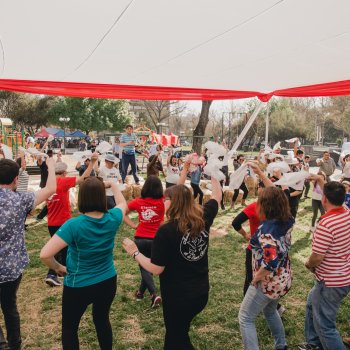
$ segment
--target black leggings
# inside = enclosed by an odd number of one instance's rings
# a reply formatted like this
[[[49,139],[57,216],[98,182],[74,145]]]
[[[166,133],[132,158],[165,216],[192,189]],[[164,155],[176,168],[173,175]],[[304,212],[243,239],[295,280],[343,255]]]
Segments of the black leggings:
[[[199,204],[202,205],[203,203],[203,192],[198,184],[195,184],[191,182],[191,186],[193,190],[194,194],[194,199],[196,199],[199,194]]]
[[[162,295],[163,299],[163,314],[166,330],[164,346],[164,350],[195,350],[191,342],[188,334],[191,322],[195,316],[201,312],[206,306],[208,299],[208,293],[201,296],[189,299],[173,300],[169,300],[166,296]]]
[[[234,193],[232,199],[232,201],[234,204],[239,194],[239,190],[240,188],[244,193],[243,195],[243,199],[244,201],[247,197],[249,192],[244,182],[243,181],[241,185],[238,190],[237,188],[235,191],[234,189]]]
[[[88,305],[92,303],[92,307],[93,320],[97,334],[99,345],[102,350],[111,350],[113,341],[112,330],[109,318],[109,314],[110,308],[116,294],[117,280],[116,276],[101,282],[87,287],[70,287],[64,286],[62,301],[62,342],[64,350],[75,350],[79,349],[78,331],[80,320]]]
[[[141,274],[141,283],[139,289],[139,290],[143,295],[147,288],[149,292],[152,295],[156,293],[156,290],[154,282],[152,273],[151,273],[146,270],[140,265],[139,266]],[[135,238],[135,244],[137,245],[138,249],[142,254],[148,258],[151,258],[152,247],[153,243],[153,239],[139,238]]]
[[[325,214],[325,211],[322,205],[321,200],[318,200],[312,199],[312,208],[313,212],[312,221],[312,227],[316,226],[315,225],[318,214],[318,210],[320,210],[321,215]]]

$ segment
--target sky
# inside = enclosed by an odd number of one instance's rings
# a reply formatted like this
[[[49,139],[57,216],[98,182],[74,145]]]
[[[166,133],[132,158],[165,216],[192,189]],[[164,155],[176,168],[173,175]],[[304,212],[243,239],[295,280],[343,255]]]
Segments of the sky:
[[[232,104],[238,107],[243,105],[250,99],[242,99],[240,100],[217,100],[212,103],[210,110],[215,110],[220,113],[225,111],[229,111],[231,108]],[[192,110],[199,113],[201,110],[201,101],[185,101],[187,105],[189,110]]]

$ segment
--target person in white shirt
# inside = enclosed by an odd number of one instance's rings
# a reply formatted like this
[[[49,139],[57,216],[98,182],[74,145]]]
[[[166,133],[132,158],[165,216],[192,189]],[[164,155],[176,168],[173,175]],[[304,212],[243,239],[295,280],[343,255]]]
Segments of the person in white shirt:
[[[105,159],[105,166],[102,166],[99,171],[99,175],[104,181],[115,182],[121,182],[121,177],[120,173],[117,167],[115,166],[119,163],[119,159],[114,156],[110,154],[108,154]],[[110,209],[114,208],[116,205],[112,189],[110,188],[106,188],[107,208]]]
[[[342,161],[343,168],[342,171],[342,180],[349,181],[350,181],[350,154],[347,154]]]
[[[176,185],[180,177],[180,169],[178,164],[178,160],[175,155],[169,155],[167,159],[167,169],[166,184],[166,188]]]

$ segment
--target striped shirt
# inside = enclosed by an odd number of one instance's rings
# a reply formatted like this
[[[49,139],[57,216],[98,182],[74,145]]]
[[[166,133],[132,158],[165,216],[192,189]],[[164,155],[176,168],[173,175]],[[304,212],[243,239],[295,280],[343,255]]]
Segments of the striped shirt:
[[[123,143],[127,143],[131,141],[136,142],[137,140],[136,135],[133,133],[130,134],[130,135],[126,133],[123,133],[120,138],[120,143],[125,144]],[[123,152],[127,154],[135,154],[135,146],[134,144],[132,145],[128,145],[123,147]]]
[[[350,285],[350,211],[344,206],[338,208],[332,209],[322,216],[313,235],[312,246],[312,252],[324,256],[324,257],[320,265],[316,267],[315,274],[318,281],[324,281],[327,287],[341,287]]]
[[[24,170],[20,169],[18,178],[18,182],[16,191],[19,192],[26,192],[28,191],[29,177],[29,176],[26,170]]]

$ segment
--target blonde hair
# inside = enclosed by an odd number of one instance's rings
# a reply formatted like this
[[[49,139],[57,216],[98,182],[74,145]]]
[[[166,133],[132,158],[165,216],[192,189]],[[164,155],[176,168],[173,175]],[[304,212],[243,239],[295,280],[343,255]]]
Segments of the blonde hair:
[[[203,210],[201,206],[195,202],[192,194],[189,188],[183,185],[176,185],[169,188],[165,191],[165,196],[169,198],[171,202],[170,206],[166,213],[166,216],[169,222],[177,222],[179,230],[182,234],[188,233],[192,237],[198,236],[205,227],[203,216]]]

